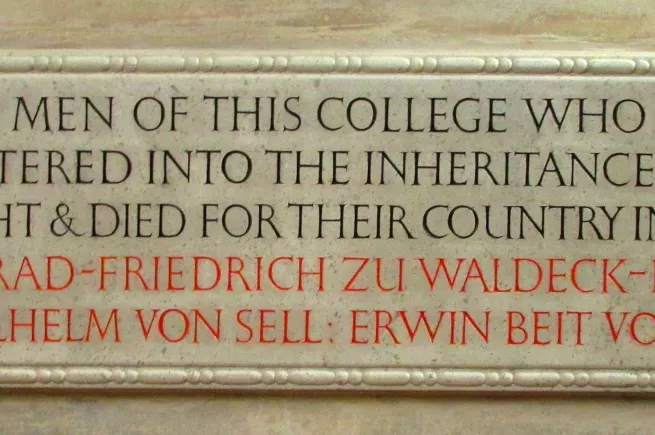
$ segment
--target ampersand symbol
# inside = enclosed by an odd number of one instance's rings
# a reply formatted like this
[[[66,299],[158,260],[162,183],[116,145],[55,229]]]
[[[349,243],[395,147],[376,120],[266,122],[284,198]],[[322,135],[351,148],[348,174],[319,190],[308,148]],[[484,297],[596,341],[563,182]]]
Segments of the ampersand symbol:
[[[84,235],[84,233],[77,233],[72,227],[73,221],[76,219],[72,217],[66,218],[70,212],[70,209],[68,205],[64,203],[60,203],[56,208],[57,217],[51,223],[50,227],[51,233],[58,237],[64,236],[70,232],[75,236],[80,237]],[[58,223],[60,223],[61,231],[57,231]]]

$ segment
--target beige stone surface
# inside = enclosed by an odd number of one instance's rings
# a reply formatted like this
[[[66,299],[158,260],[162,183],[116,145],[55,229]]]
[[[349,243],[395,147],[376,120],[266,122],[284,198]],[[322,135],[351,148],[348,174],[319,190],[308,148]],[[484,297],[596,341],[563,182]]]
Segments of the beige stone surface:
[[[496,0],[409,0],[403,1],[381,0],[304,0],[293,2],[282,0],[259,1],[255,0],[152,0],[135,2],[131,0],[68,0],[55,2],[50,0],[2,0],[0,43],[5,47],[20,48],[161,48],[180,47],[245,49],[332,48],[352,49],[361,48],[394,49],[502,48],[511,47],[528,49],[555,48],[563,50],[592,48],[600,44],[617,49],[650,49],[655,35],[655,18],[650,0],[629,0],[618,3],[614,0]]]
[[[74,395],[46,395],[13,393],[2,397],[0,419],[3,434],[39,435],[69,434],[174,435],[183,434],[255,434],[259,435],[298,434],[378,435],[431,434],[447,435],[464,434],[489,435],[493,434],[586,435],[651,434],[655,416],[652,412],[652,402],[632,399],[570,399],[534,397],[520,398],[484,396],[419,397],[317,394],[297,396],[163,395],[100,396],[79,393]]]
[[[426,377],[441,386],[456,381],[448,372],[422,372],[419,368],[474,369],[456,374],[462,385],[478,386],[478,379],[494,380],[485,370],[507,369],[495,382],[520,388],[547,386],[589,385],[599,388],[650,384],[652,375],[625,371],[650,368],[655,355],[652,318],[638,312],[653,310],[652,253],[635,240],[635,231],[646,239],[649,229],[642,211],[638,225],[631,209],[651,203],[653,190],[637,186],[655,183],[634,152],[648,153],[653,127],[639,128],[638,103],[645,116],[654,112],[651,78],[626,79],[541,77],[491,77],[361,76],[257,75],[132,75],[1,76],[0,95],[25,95],[32,114],[40,95],[84,95],[107,113],[105,95],[113,95],[111,130],[90,113],[87,133],[42,131],[46,120],[39,118],[32,130],[23,110],[0,110],[3,149],[17,152],[2,163],[4,201],[28,198],[40,204],[30,223],[34,243],[1,253],[3,281],[1,286],[5,307],[0,307],[0,360],[5,364],[177,367],[233,367],[249,378],[249,367],[286,368],[275,384],[300,387],[295,369],[396,368],[424,390]],[[554,106],[599,111],[598,98],[607,98],[609,107],[629,98],[602,134],[600,122],[566,117],[560,128],[550,119],[535,126],[531,110],[543,111],[542,95],[554,99]],[[240,115],[236,134],[233,105],[222,104],[217,111],[201,97],[223,88],[238,96],[239,110],[251,109],[259,95],[276,95],[278,108],[286,100],[296,116],[258,104],[261,122]],[[67,255],[51,264],[56,291],[35,291],[33,281],[13,279],[25,257],[31,261],[42,286],[48,275],[43,256]],[[174,133],[166,125],[152,133],[137,126],[156,126],[160,117],[149,94],[164,102],[184,94]],[[52,173],[56,191],[47,189],[46,152],[18,157],[36,144],[60,151],[64,176]],[[79,237],[66,236],[52,222],[61,206],[69,207]],[[361,388],[385,385],[383,374],[373,371],[348,376]],[[88,153],[86,178],[91,184],[74,184],[75,154],[81,150]],[[595,160],[605,169],[593,182],[570,163],[570,154],[591,168]],[[168,168],[163,151],[182,162],[189,155],[189,180]],[[324,180],[317,185],[316,170],[297,170],[294,155],[305,164],[316,161],[322,155]],[[82,127],[83,105],[68,104],[65,125]],[[303,371],[309,386],[335,378],[331,371]],[[137,376],[155,383],[175,382],[175,376],[160,370]],[[405,181],[381,163],[380,152],[408,173]],[[476,153],[487,152],[489,179],[478,174]],[[106,157],[112,180],[126,181],[101,185],[101,165]],[[337,217],[340,203],[345,224],[319,224],[319,216]],[[564,103],[569,95],[588,95],[588,105]],[[96,382],[103,372],[93,375],[70,372],[70,378]],[[516,217],[522,211],[540,224],[541,232]],[[592,215],[596,234],[574,217]],[[14,327],[14,317],[24,324],[32,313],[34,328]],[[232,280],[232,260],[243,269],[242,278]],[[200,151],[208,149],[223,153],[209,162]],[[10,240],[25,244],[21,230],[13,228]],[[396,210],[403,210],[402,227],[392,224]],[[270,222],[249,226],[243,222],[269,216]],[[644,270],[642,280],[630,279],[628,270]],[[153,205],[139,209],[139,225],[134,208],[149,198]],[[439,172],[424,169],[436,163],[435,153],[440,151]],[[101,334],[93,327],[96,314],[106,329]],[[503,104],[486,103],[486,96],[503,97]],[[613,283],[606,280],[605,269],[616,269]],[[56,106],[49,100],[48,129]],[[12,212],[12,228],[25,218]],[[156,212],[159,202],[167,204],[161,219]],[[170,238],[156,237],[159,223]],[[530,162],[514,152],[533,152]],[[434,107],[433,95],[449,99]],[[408,141],[419,152],[407,156]],[[344,168],[332,175],[332,161]],[[141,280],[130,273],[139,264]],[[235,169],[219,172],[219,162]],[[533,96],[529,106],[518,96]],[[554,161],[561,176],[551,175]],[[402,133],[410,123],[415,134]],[[449,133],[429,134],[431,128]],[[570,207],[566,220],[561,207]]]
[[[266,1],[164,0],[160,1],[2,0],[0,16],[0,48],[210,48],[245,49],[284,48],[431,50],[442,50],[462,48],[587,50],[602,47],[613,52],[625,49],[650,50],[655,36],[655,17],[650,0],[615,1],[611,0],[519,0],[359,1]],[[469,396],[331,395],[238,395],[141,394],[29,393],[13,391],[0,394],[0,433],[5,434],[233,434],[337,433],[342,434],[526,434],[650,434],[655,423],[652,400],[620,397],[597,398],[581,397]]]

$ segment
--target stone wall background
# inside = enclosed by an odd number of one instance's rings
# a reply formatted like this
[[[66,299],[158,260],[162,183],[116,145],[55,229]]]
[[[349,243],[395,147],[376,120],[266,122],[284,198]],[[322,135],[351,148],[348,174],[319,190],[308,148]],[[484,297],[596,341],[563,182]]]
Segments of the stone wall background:
[[[415,49],[478,48],[571,49],[582,50],[591,49],[601,44],[612,49],[652,49],[655,32],[655,16],[651,0],[491,0],[302,0],[295,1],[275,0],[147,0],[141,1],[121,0],[2,0],[0,43],[5,48],[164,48],[179,47],[244,49],[335,48]]]
[[[258,435],[299,434],[380,435],[403,434],[460,434],[464,435],[519,434],[547,435],[652,434],[655,421],[652,402],[627,398],[609,398],[507,397],[471,395],[429,396],[320,394],[287,395],[181,394],[90,394],[74,393],[6,393],[0,396],[0,427],[3,434],[39,435],[98,434],[118,434],[122,435],[183,434],[254,434]]]
[[[57,49],[84,48],[132,49],[143,48],[253,49],[402,50],[413,49],[431,51],[462,48],[485,50],[514,49],[547,50],[653,50],[655,39],[655,16],[651,0],[543,0],[359,0],[238,1],[218,0],[0,0],[0,49],[52,48]],[[204,393],[200,394],[46,392],[0,391],[0,433],[5,434],[305,434],[523,434],[652,434],[655,421],[652,401],[642,397],[529,396],[336,394],[332,393],[255,394]]]

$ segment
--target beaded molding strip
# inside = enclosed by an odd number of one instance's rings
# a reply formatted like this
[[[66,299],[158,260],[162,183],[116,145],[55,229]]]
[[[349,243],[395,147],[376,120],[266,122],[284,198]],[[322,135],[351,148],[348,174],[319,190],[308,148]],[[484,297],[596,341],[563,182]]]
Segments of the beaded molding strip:
[[[655,74],[655,57],[612,57],[576,56],[568,57],[534,56],[497,57],[489,56],[394,56],[378,55],[356,56],[296,55],[284,56],[228,55],[206,56],[158,55],[128,56],[83,54],[63,55],[39,55],[5,54],[0,56],[0,73],[25,73],[34,72],[65,73],[252,73],[400,73],[423,74],[472,74],[477,73],[550,75],[554,74],[593,75],[638,75]]]
[[[250,388],[307,388],[346,389],[350,388],[411,390],[463,390],[472,389],[507,390],[519,389],[599,391],[631,390],[635,391],[652,390],[655,385],[655,371],[603,370],[549,370],[527,369],[502,370],[486,369],[399,369],[381,368],[359,369],[281,368],[201,368],[123,367],[1,367],[0,372],[0,387],[42,387],[49,384],[58,386],[84,388],[92,387],[167,388],[222,388],[227,389]]]

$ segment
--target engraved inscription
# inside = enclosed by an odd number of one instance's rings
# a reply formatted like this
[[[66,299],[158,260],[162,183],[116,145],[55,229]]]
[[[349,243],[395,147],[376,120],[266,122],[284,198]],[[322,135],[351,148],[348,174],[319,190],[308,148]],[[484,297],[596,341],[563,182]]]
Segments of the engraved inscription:
[[[655,259],[649,248],[655,232],[653,118],[653,80],[647,77],[566,77],[552,76],[277,74],[46,74],[0,74],[0,235],[5,242],[0,251],[0,362],[15,378],[79,384],[98,376],[105,383],[188,384],[220,384],[267,385],[515,387],[520,388],[560,387],[649,388],[651,361],[655,353]],[[28,366],[52,367],[46,374]]]

